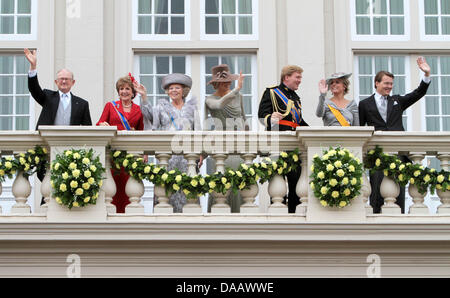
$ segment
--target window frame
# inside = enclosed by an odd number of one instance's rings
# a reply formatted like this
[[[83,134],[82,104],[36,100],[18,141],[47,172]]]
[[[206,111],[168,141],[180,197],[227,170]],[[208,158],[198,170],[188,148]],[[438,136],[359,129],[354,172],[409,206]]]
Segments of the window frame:
[[[372,41],[376,42],[383,41],[410,41],[410,0],[403,0],[404,6],[404,15],[403,13],[404,21],[404,35],[394,35],[390,34],[384,35],[373,35],[373,13],[369,14],[370,21],[371,25],[371,34],[363,35],[357,34],[356,13],[356,0],[350,0],[351,31],[351,41]],[[388,30],[390,31],[389,25],[390,23],[389,17],[391,15],[390,13],[385,15],[388,17]],[[388,4],[389,7],[389,1]]]
[[[216,41],[221,40],[232,41],[236,40],[238,41],[259,40],[259,0],[252,0],[252,24],[253,34],[238,34],[240,33],[232,34],[225,34],[221,33],[217,34],[206,34],[206,13],[205,0],[200,0],[200,37],[201,40],[207,40]],[[221,30],[221,23],[220,19],[224,15],[219,12],[218,16],[219,18],[219,33]],[[236,24],[236,32],[238,32],[239,28],[238,24]],[[236,13],[233,15],[239,17],[240,13]]]
[[[446,35],[442,34],[441,21],[441,17],[442,19],[440,0],[438,0],[438,7],[439,11],[438,16],[439,28],[438,26],[439,32],[439,34],[435,35],[427,35],[426,32],[425,11],[425,7],[424,2],[426,0],[419,0],[419,15],[420,33],[420,37],[421,41],[422,41],[445,42],[450,41],[450,34]]]
[[[31,0],[31,11],[30,16],[31,14],[30,33],[28,34],[20,34],[16,33],[12,34],[0,34],[0,41],[24,41],[37,40],[37,30],[38,24],[37,20],[38,16],[38,5],[37,0]],[[15,10],[14,14],[10,15],[14,17],[14,32],[18,31],[17,30],[17,17],[21,15],[16,13],[18,0],[14,0]]]
[[[156,33],[148,34],[138,34],[139,21],[139,17],[138,10],[139,0],[133,0],[132,3],[131,17],[132,21],[132,37],[134,41],[185,41],[190,40],[191,36],[191,17],[190,0],[184,0],[184,7],[185,11],[183,15],[184,16],[185,30],[185,34],[170,34],[172,33],[164,34],[154,34]],[[169,13],[166,15],[169,17],[173,14]],[[152,12],[152,17],[154,14]],[[154,28],[151,29],[154,30]]]

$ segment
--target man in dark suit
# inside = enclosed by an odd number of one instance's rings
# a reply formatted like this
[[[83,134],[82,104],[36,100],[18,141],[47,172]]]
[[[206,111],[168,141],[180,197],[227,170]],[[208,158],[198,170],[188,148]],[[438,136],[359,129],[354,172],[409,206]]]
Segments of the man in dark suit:
[[[376,93],[368,98],[362,100],[359,104],[359,117],[361,126],[374,126],[375,130],[388,131],[404,131],[402,120],[403,112],[409,107],[425,96],[431,81],[430,76],[431,68],[423,57],[418,57],[417,62],[419,69],[423,71],[425,75],[418,88],[412,92],[403,96],[397,95],[389,96],[393,88],[394,75],[386,71],[380,71],[375,78],[375,85]],[[378,172],[370,176],[370,180],[372,191],[370,198],[370,203],[375,213],[380,213],[384,200],[380,193],[380,186],[384,176],[382,172]],[[403,214],[405,210],[405,189],[401,187],[400,194],[396,202],[401,208]],[[407,156],[400,156],[403,162],[408,162],[409,160]]]
[[[281,76],[281,81],[280,85],[266,89],[262,97],[259,107],[258,116],[260,120],[265,126],[267,131],[295,131],[298,126],[309,126],[303,119],[301,102],[299,97],[295,91],[299,88],[302,78],[303,68],[292,65],[283,68]],[[299,203],[299,198],[296,193],[296,186],[301,174],[301,166],[298,169],[288,174],[287,177],[289,189],[288,196],[288,207],[289,213],[296,213],[296,207]]]

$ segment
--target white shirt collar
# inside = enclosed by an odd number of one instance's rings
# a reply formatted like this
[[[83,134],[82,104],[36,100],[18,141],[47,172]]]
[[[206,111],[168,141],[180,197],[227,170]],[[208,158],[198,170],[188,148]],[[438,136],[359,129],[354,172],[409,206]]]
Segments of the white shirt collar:
[[[64,93],[59,90],[58,90],[60,98],[62,98],[63,94],[66,94],[69,101],[71,100],[71,93],[70,92],[66,93]]]

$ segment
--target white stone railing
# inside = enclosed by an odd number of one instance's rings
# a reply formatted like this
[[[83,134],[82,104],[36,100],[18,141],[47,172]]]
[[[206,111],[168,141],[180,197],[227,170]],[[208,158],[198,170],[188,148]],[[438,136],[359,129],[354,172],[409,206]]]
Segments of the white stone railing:
[[[362,160],[365,153],[379,144],[387,153],[409,155],[414,162],[421,162],[425,155],[435,155],[441,162],[442,168],[449,170],[450,150],[450,133],[424,133],[376,132],[370,127],[332,128],[316,127],[302,128],[295,132],[160,132],[145,131],[124,132],[108,127],[64,127],[50,126],[41,128],[39,132],[0,133],[0,150],[2,154],[22,153],[38,144],[47,147],[51,153],[51,161],[59,153],[66,149],[93,148],[99,155],[106,168],[111,168],[108,146],[114,149],[127,151],[134,154],[154,155],[162,167],[166,167],[172,154],[183,154],[188,161],[188,175],[196,175],[195,162],[201,154],[207,154],[216,161],[216,171],[224,172],[224,162],[229,155],[239,154],[246,164],[252,164],[254,159],[261,156],[269,156],[276,157],[281,151],[301,150],[302,174],[297,185],[297,193],[301,201],[295,214],[288,214],[288,209],[282,198],[287,194],[287,184],[277,175],[269,183],[269,187],[258,185],[241,192],[243,199],[239,214],[232,214],[224,196],[215,194],[211,213],[204,213],[198,202],[186,204],[182,214],[174,214],[164,189],[160,187],[155,187],[155,194],[158,198],[152,214],[145,214],[141,199],[144,194],[144,185],[131,178],[126,187],[126,193],[131,198],[124,214],[117,214],[111,202],[117,188],[109,171],[106,172],[101,194],[95,206],[70,210],[57,204],[51,197],[52,190],[48,173],[41,185],[34,185],[45,198],[46,204],[39,208],[32,214],[26,200],[32,187],[24,177],[16,177],[13,188],[16,204],[8,215],[0,212],[0,221],[76,222],[139,221],[153,221],[159,218],[182,220],[200,216],[205,220],[217,220],[230,221],[239,216],[250,219],[254,217],[288,220],[292,222],[324,222],[365,223],[396,220],[403,221],[436,221],[450,223],[450,192],[437,192],[442,203],[437,214],[431,214],[423,202],[423,197],[412,187],[408,188],[414,202],[409,215],[402,215],[394,203],[398,186],[394,183],[383,182],[382,193],[385,198],[385,205],[381,214],[372,215],[372,209],[368,204],[368,198],[371,192],[368,178],[365,177],[361,196],[354,199],[351,205],[343,209],[327,208],[322,207],[309,187],[309,178],[313,155],[322,154],[322,150],[339,145],[348,149]],[[260,205],[268,202],[267,212],[261,212],[262,208],[254,202],[257,195],[260,199]]]

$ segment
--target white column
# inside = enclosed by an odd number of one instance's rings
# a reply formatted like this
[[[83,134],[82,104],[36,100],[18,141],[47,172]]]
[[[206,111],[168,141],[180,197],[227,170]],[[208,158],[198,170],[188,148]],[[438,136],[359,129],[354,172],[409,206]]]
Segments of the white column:
[[[302,163],[301,164],[301,175],[297,184],[296,189],[296,193],[297,195],[300,199],[300,203],[301,204],[297,205],[296,211],[296,214],[306,216],[308,204],[309,180],[308,175],[308,171],[307,164],[308,166],[307,157],[307,152],[305,151],[301,153],[300,159]]]
[[[245,213],[250,214],[258,213],[259,209],[257,205],[255,203],[255,198],[258,194],[259,190],[258,184],[251,185],[249,189],[245,189],[240,191],[244,203],[241,205],[240,209],[240,213],[245,214]],[[254,154],[245,154],[241,156],[244,158],[244,163],[250,167],[253,163],[254,158],[255,159],[256,155]]]
[[[11,213],[14,214],[31,214],[31,207],[27,203],[27,199],[30,195],[32,190],[31,185],[28,180],[28,178],[23,177],[23,172],[18,172],[15,180],[12,187],[12,192],[15,198],[16,204],[12,206]]]
[[[189,199],[186,197],[187,202],[188,203],[183,206],[183,213],[192,214],[197,214],[202,213],[202,209],[200,204],[199,203],[199,198],[193,199]],[[196,163],[199,157],[199,154],[186,154],[185,157],[187,159],[188,163],[188,170],[187,174],[191,177],[193,177],[197,175],[196,168]]]
[[[170,195],[167,195],[166,192],[165,187],[159,186],[154,186],[155,201],[154,214],[173,214],[173,206],[169,204],[169,199]],[[158,161],[160,167],[166,169],[168,168],[168,162],[171,157],[171,155],[167,154],[157,154],[156,157]]]
[[[50,200],[52,194],[51,179],[51,171],[49,167],[46,172],[45,177],[42,182],[41,187],[41,193],[44,198],[44,202],[45,202],[41,207],[42,213],[46,214],[47,213]]]
[[[231,213],[231,208],[227,203],[227,198],[229,191],[225,194],[224,194],[213,192],[212,195],[214,199],[214,204],[211,208],[211,213],[217,213],[226,214]],[[225,164],[224,164],[227,157],[227,155],[225,154],[216,154],[212,156],[215,159],[216,163],[216,172],[223,173],[225,173]]]
[[[409,187],[409,193],[413,200],[414,204],[410,207],[409,214],[429,214],[429,210],[428,208],[424,203],[424,199],[426,195],[427,194],[421,194],[416,186],[410,184]],[[425,154],[421,153],[412,153],[411,152],[410,157],[416,165],[417,164],[422,164],[422,162],[425,156]]]
[[[384,214],[401,214],[401,208],[396,203],[395,205],[396,199],[400,193],[400,187],[395,181],[388,177],[384,177],[381,184],[380,189],[380,193],[381,195],[384,199],[384,204],[381,208],[381,213]]]
[[[437,212],[439,214],[450,214],[450,191],[441,190],[437,190],[438,195],[441,200],[442,205],[439,206]],[[440,160],[441,164],[441,168],[447,171],[449,170],[450,153],[446,153],[444,154],[440,154],[436,157]]]
[[[116,214],[116,206],[112,204],[113,198],[116,193],[117,189],[114,179],[111,172],[111,168],[110,153],[106,151],[105,156],[106,154],[105,169],[106,169],[104,182],[101,188],[101,189],[105,194],[105,206],[108,214]]]

